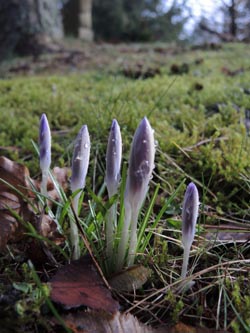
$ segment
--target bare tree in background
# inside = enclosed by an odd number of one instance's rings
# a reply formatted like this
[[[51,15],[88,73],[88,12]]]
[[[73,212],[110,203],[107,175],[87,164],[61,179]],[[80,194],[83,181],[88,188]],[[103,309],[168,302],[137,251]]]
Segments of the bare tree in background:
[[[63,29],[60,10],[58,4],[58,0],[1,0],[0,3],[0,59],[7,56],[8,54],[15,53],[23,55],[26,54],[35,54],[40,53],[44,49],[54,47],[54,40],[60,40],[63,36]]]
[[[222,0],[220,5],[217,11],[221,14],[222,20],[221,24],[216,25],[203,17],[199,24],[200,29],[218,37],[220,40],[225,41],[246,40],[250,41],[250,0],[234,0],[226,1]],[[219,27],[216,29],[213,27],[215,26]]]

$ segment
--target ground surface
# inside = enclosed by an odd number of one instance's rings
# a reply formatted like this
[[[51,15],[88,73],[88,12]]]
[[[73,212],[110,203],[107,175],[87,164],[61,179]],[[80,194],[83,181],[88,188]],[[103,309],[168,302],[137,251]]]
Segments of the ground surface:
[[[33,178],[39,179],[39,162],[31,140],[37,143],[39,118],[43,112],[47,114],[52,132],[52,144],[53,166],[70,167],[74,139],[81,126],[87,123],[91,139],[91,158],[86,187],[97,193],[103,182],[105,170],[105,156],[108,133],[112,119],[116,118],[121,126],[123,141],[123,160],[127,162],[132,136],[140,120],[146,115],[155,131],[157,146],[154,174],[150,189],[151,196],[157,183],[160,187],[154,207],[149,219],[149,226],[154,222],[166,200],[178,189],[177,193],[161,217],[157,228],[155,240],[137,260],[152,269],[153,273],[144,290],[139,290],[136,297],[126,294],[123,306],[145,322],[156,326],[182,321],[194,325],[198,323],[213,330],[220,329],[231,332],[250,332],[249,245],[249,190],[250,186],[249,169],[250,91],[250,47],[246,44],[207,45],[197,48],[161,44],[115,45],[84,45],[69,41],[65,48],[37,57],[11,59],[0,65],[0,154],[27,166]],[[19,242],[15,242],[2,252],[0,269],[1,293],[0,304],[5,324],[10,325],[8,319],[10,307],[14,309],[16,317],[28,332],[34,331],[34,322],[39,318],[38,330],[44,331],[52,323],[47,321],[48,306],[44,306],[46,298],[34,276],[34,271],[27,262],[29,257],[25,244]],[[185,187],[191,181],[196,183],[200,196],[200,212],[198,233],[190,266],[196,284],[190,293],[181,296],[170,289],[159,291],[176,282],[179,277],[182,258],[182,251],[180,243],[181,208]],[[36,270],[42,283],[46,283],[59,266],[44,267],[39,263]],[[156,293],[149,306],[146,299],[141,308],[133,308],[135,302],[149,296],[151,291]],[[91,191],[84,201],[84,207],[87,212]],[[56,254],[57,263],[65,264],[65,260]],[[148,197],[142,216],[150,202]],[[1,210],[7,209],[0,205]]]

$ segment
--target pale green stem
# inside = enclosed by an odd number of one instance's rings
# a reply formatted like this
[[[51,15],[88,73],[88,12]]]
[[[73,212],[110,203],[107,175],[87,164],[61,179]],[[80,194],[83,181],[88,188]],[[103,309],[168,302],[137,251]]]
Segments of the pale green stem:
[[[124,264],[129,237],[129,230],[131,219],[131,209],[130,204],[126,204],[125,202],[125,212],[123,226],[119,243],[118,250],[117,261],[116,266],[116,270],[119,271],[122,269]]]
[[[73,249],[72,259],[75,260],[79,259],[80,257],[79,237],[78,228],[76,223],[73,218],[71,219],[70,220],[70,238]],[[79,192],[73,199],[72,205],[76,216],[78,217],[78,205],[80,194]]]
[[[47,169],[46,171],[42,171],[42,175],[41,190],[41,194],[46,197],[47,195],[47,189],[48,177],[49,173]],[[46,203],[46,198],[44,200]]]
[[[117,210],[117,205],[115,202],[110,208],[107,215],[106,222],[106,254],[108,262],[110,263],[113,255],[114,237],[114,230],[116,229],[117,221],[117,214],[116,216]]]
[[[183,279],[185,278],[187,274],[187,270],[189,259],[190,252],[191,246],[190,244],[190,246],[186,246],[184,247],[183,260],[181,275],[182,280]]]
[[[127,261],[128,267],[133,265],[135,260],[137,244],[137,229],[138,219],[139,209],[136,209],[136,210],[132,212],[131,225],[131,233],[129,249],[128,253],[128,257]]]

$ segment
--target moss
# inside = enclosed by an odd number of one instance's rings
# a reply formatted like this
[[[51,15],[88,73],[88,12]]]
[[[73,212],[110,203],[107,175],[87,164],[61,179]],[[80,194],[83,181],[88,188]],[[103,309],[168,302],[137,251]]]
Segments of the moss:
[[[18,78],[0,81],[0,147],[8,147],[1,153],[17,160],[23,160],[30,168],[33,175],[38,173],[38,163],[31,141],[37,142],[39,118],[44,111],[47,115],[51,126],[53,142],[53,164],[69,165],[72,148],[72,142],[83,123],[88,125],[92,143],[92,160],[98,149],[99,160],[103,161],[109,128],[113,117],[117,119],[121,126],[124,144],[124,155],[126,159],[133,133],[140,119],[146,114],[155,130],[159,150],[164,153],[159,155],[159,163],[167,185],[163,181],[162,186],[174,189],[183,177],[192,177],[205,184],[210,183],[210,190],[223,201],[218,204],[225,209],[228,204],[226,191],[234,192],[234,188],[245,188],[239,174],[248,172],[249,144],[244,125],[244,112],[250,105],[250,97],[243,92],[248,87],[249,81],[250,52],[246,45],[229,44],[217,51],[192,51],[169,57],[162,65],[164,74],[147,80],[131,80],[120,75],[120,70],[113,69],[111,73],[94,71],[83,74]],[[169,76],[167,69],[172,63],[189,63],[189,72],[179,76]],[[231,70],[243,68],[242,72],[232,77],[222,72],[222,67],[227,67]],[[235,191],[244,201],[248,193]],[[194,61],[201,57],[204,61],[197,65]],[[231,196],[230,201],[237,199],[236,194]],[[103,168],[100,168],[98,177],[102,176]],[[165,154],[169,155],[172,162],[168,161]],[[198,83],[201,88],[196,89]]]

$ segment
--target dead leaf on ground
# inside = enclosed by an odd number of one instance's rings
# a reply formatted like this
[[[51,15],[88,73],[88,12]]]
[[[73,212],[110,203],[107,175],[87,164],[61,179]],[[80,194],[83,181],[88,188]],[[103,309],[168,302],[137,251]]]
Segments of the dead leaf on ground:
[[[0,155],[0,250],[3,250],[9,242],[17,242],[23,238],[26,230],[21,221],[33,223],[32,224],[43,237],[48,237],[52,240],[56,237],[55,233],[57,233],[55,222],[52,219],[45,215],[37,216],[30,203],[37,207],[36,198],[31,186],[35,186],[39,190],[40,186],[40,182],[31,179],[28,168],[23,165],[13,161]],[[54,173],[59,185],[66,189],[67,187],[68,168],[55,168]],[[58,194],[54,188],[53,184],[51,181],[48,185],[48,195],[55,200],[59,199]]]
[[[132,292],[142,287],[147,281],[151,274],[151,270],[141,265],[138,265],[131,267],[115,275],[109,280],[110,286],[118,291]]]
[[[52,173],[55,177],[58,183],[63,189],[65,192],[68,189],[69,185],[69,177],[70,171],[71,169],[67,167],[59,168],[61,167],[54,167]]]
[[[116,312],[113,316],[106,313],[100,312],[92,312],[79,312],[75,314],[70,314],[64,317],[65,324],[75,333],[165,333],[169,331],[165,330],[161,330],[152,328],[141,323],[137,319],[137,318],[130,314],[121,314],[120,312]]]
[[[51,298],[53,301],[61,304],[67,308],[72,308],[84,305],[94,309],[103,310],[112,313],[118,310],[119,305],[117,301],[113,299],[110,290],[106,287],[93,262],[90,256],[85,256],[77,260],[73,261],[69,264],[62,267],[50,281],[51,287]]]
[[[29,190],[31,185],[28,183],[29,171],[25,166],[14,162],[4,157],[0,157],[0,175],[1,179],[0,184],[0,249],[3,249],[9,241],[16,241],[22,236],[24,229],[22,225],[13,215],[15,215],[11,211],[20,216],[23,220],[30,221],[34,220],[34,214],[27,202],[23,198],[31,197],[33,193]]]
[[[159,67],[144,67],[143,64],[139,63],[135,64],[137,65],[131,66],[125,66],[123,70],[122,69],[122,74],[126,77],[133,79],[146,79],[151,78],[157,75],[160,75],[161,73],[161,72]]]

